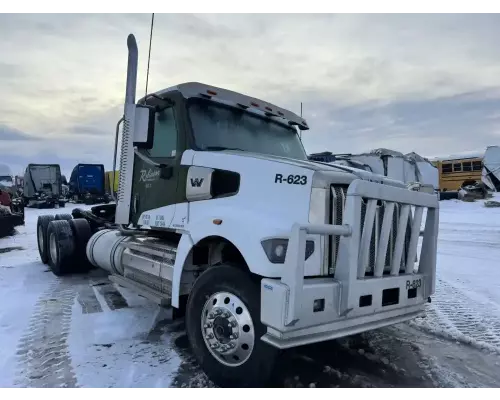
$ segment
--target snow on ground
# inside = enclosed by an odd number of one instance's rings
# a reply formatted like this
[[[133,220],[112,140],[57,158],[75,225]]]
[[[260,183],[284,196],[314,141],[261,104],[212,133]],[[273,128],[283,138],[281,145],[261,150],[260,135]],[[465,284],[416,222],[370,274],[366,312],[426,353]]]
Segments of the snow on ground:
[[[440,202],[440,228],[438,246],[438,266],[436,291],[432,304],[428,306],[428,312],[425,318],[417,318],[414,322],[415,326],[500,354],[500,208],[487,208],[482,205],[483,201],[470,203],[454,200]]]
[[[36,238],[36,221],[39,214],[69,212],[73,206],[68,205],[64,210],[42,210],[26,209],[26,225],[17,229],[20,234],[0,240],[0,278],[0,386],[47,387],[69,386],[90,387],[170,387],[176,371],[182,362],[169,344],[153,332],[160,316],[159,308],[139,297],[122,289],[118,291],[98,269],[87,276],[56,278],[39,259]]]
[[[70,211],[74,207],[68,204],[65,210],[26,210],[26,226],[18,228],[18,234],[13,237],[0,239],[0,376],[0,386],[45,387],[135,387],[212,386],[193,360],[184,330],[183,321],[169,322],[159,308],[146,300],[110,283],[103,271],[95,270],[87,275],[57,278],[39,260],[36,239],[36,219],[40,214]],[[482,201],[467,203],[452,200],[440,202],[440,229],[438,249],[438,279],[435,293],[425,315],[411,322],[348,338],[296,348],[284,353],[269,385],[276,387],[469,387],[500,387],[500,254],[500,209],[485,208]]]
[[[0,349],[0,387],[11,386],[15,379],[16,365],[16,350],[20,338],[29,327],[30,319],[39,298],[49,286],[54,279],[51,275],[43,272],[45,269],[39,260],[36,241],[32,239],[33,234],[28,235],[27,230],[32,229],[33,222],[30,218],[32,214],[28,213],[26,227],[18,227],[19,234],[11,238],[0,239],[0,341]],[[3,253],[11,248],[15,250]]]

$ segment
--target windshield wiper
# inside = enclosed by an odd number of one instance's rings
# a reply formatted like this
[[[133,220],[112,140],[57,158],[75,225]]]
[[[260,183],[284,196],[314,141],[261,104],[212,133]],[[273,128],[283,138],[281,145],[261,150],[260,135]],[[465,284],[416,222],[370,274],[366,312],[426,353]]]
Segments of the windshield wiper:
[[[204,150],[221,151],[225,150],[229,150],[246,151],[240,148],[236,148],[220,146],[208,146],[204,148]]]

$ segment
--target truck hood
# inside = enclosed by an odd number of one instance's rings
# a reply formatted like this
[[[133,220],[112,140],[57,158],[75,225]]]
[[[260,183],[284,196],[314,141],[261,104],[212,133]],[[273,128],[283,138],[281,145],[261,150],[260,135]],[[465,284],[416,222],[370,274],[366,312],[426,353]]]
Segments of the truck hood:
[[[329,173],[347,173],[352,175],[354,179],[361,179],[396,187],[406,188],[404,183],[384,176],[367,171],[343,165],[332,163],[327,163],[305,160],[300,160],[272,155],[242,151],[228,150],[222,150],[223,153],[235,155],[242,157],[248,157],[288,164],[307,169],[320,172]]]

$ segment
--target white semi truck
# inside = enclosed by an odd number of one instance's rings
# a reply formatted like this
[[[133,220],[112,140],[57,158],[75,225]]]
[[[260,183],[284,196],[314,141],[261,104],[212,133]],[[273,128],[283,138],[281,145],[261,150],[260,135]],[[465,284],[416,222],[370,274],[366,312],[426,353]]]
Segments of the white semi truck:
[[[353,168],[308,161],[297,131],[309,129],[305,120],[293,113],[264,101],[231,91],[199,83],[184,83],[146,96],[136,103],[137,47],[134,36],[130,34],[126,96],[121,145],[119,188],[116,204],[97,206],[88,211],[76,209],[71,216],[41,216],[38,221],[39,254],[57,276],[94,266],[108,271],[110,280],[185,316],[187,333],[193,353],[206,374],[217,384],[223,386],[258,386],[266,383],[280,350],[359,333],[408,320],[423,312],[435,289],[438,222],[438,201],[435,195],[408,190],[403,183]],[[422,252],[416,263],[418,247]]]

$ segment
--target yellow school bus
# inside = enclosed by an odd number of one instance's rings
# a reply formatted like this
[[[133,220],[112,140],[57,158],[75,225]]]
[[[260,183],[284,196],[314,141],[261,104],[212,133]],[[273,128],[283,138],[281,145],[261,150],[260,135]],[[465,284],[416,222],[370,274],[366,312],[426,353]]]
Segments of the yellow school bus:
[[[475,156],[453,157],[432,160],[432,164],[438,168],[439,174],[439,191],[457,191],[462,187],[470,184],[474,184],[481,181],[482,167],[483,167],[482,162],[483,156],[479,154]]]

